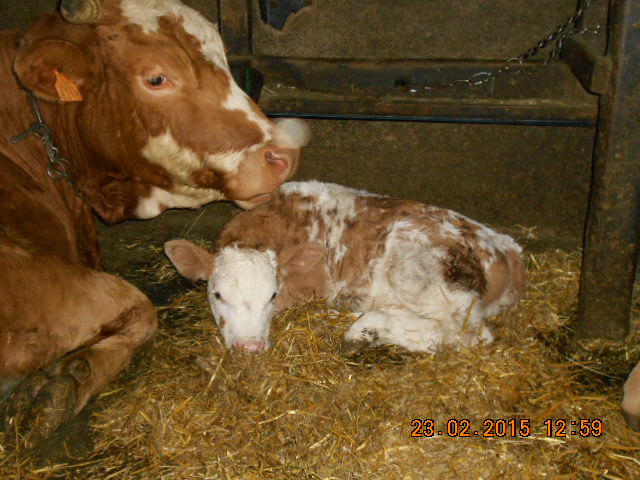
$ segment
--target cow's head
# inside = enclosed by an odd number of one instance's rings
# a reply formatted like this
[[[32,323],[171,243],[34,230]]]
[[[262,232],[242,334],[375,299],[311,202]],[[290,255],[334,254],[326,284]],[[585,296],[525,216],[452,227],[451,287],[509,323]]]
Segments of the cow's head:
[[[193,281],[208,280],[208,297],[212,312],[222,334],[226,347],[252,352],[260,352],[269,348],[269,335],[273,313],[293,304],[296,299],[286,295],[287,289],[282,287],[287,281],[287,275],[306,275],[318,262],[325,251],[321,246],[312,244],[299,245],[285,249],[277,255],[271,250],[264,250],[231,246],[224,247],[217,253],[211,253],[192,243],[184,240],[173,240],[165,243],[165,252],[180,274]]]
[[[77,105],[66,104],[61,108],[74,111],[72,123],[62,132],[56,132],[57,138],[78,134],[78,139],[69,143],[68,148],[81,150],[94,165],[109,173],[106,184],[89,186],[101,190],[104,197],[96,210],[109,221],[122,217],[149,218],[170,207],[196,207],[213,200],[229,198],[247,209],[261,202],[295,171],[300,149],[309,135],[302,123],[289,120],[279,126],[270,121],[236,84],[230,74],[221,39],[216,27],[195,11],[176,0],[62,0],[61,12],[66,22],[55,16],[46,17],[27,30],[13,67],[22,85],[46,101],[60,102],[54,83],[60,72],[75,85],[83,98]],[[127,185],[136,186],[134,200]],[[75,152],[63,152],[74,159]]]

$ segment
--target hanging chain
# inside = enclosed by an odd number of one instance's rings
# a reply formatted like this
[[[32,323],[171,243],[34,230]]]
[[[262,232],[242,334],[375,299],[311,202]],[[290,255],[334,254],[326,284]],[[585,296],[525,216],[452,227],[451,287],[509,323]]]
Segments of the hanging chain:
[[[78,197],[86,202],[86,198],[74,181],[72,173],[73,165],[71,161],[60,156],[58,148],[54,144],[51,130],[42,118],[37,99],[31,91],[28,91],[36,120],[22,133],[11,138],[10,141],[14,144],[18,143],[27,137],[32,134],[39,138],[45,148],[48,159],[46,170],[49,177],[53,180],[57,181],[64,180],[68,182]]]
[[[591,0],[586,0],[583,5],[579,5],[576,11],[554,30],[534,46],[517,56],[508,58],[501,67],[477,72],[466,78],[445,82],[439,82],[416,87],[405,81],[400,82],[395,85],[402,91],[410,93],[416,93],[420,91],[426,92],[437,89],[444,89],[459,86],[481,86],[498,77],[506,74],[513,75],[524,73],[530,74],[538,71],[546,66],[553,60],[559,58],[567,38],[576,35],[594,35],[599,33],[600,25],[584,28],[576,28],[577,23],[581,20],[591,4]],[[553,41],[553,45],[544,61],[534,66],[527,65],[525,62],[534,57],[542,50],[548,47]]]

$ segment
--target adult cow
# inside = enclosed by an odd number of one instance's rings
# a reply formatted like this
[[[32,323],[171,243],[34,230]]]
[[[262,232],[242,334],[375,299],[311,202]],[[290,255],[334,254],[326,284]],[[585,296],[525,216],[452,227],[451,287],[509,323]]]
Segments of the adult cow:
[[[135,350],[153,336],[157,321],[151,303],[140,291],[123,280],[99,271],[101,264],[93,211],[107,222],[152,217],[170,207],[196,207],[214,200],[228,198],[247,208],[263,200],[293,173],[299,159],[299,144],[268,120],[232,80],[218,32],[201,15],[175,0],[63,0],[60,15],[46,16],[23,32],[0,32],[0,252],[0,399],[8,397],[8,413],[29,412],[23,415],[33,443],[45,438],[61,424],[72,418],[129,362]],[[31,131],[10,140],[33,124]]]

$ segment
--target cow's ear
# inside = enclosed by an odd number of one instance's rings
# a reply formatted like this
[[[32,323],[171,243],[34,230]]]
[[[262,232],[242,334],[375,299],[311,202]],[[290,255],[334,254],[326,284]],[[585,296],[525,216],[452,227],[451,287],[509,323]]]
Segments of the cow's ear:
[[[66,100],[60,96],[56,86],[56,81],[61,82],[58,87],[70,89],[72,94],[75,87],[81,96],[97,82],[98,74],[92,60],[92,55],[74,43],[60,39],[44,39],[27,45],[20,50],[14,61],[14,71],[21,85],[32,91],[41,99],[51,101]]]
[[[172,240],[164,243],[164,251],[178,271],[183,276],[193,281],[202,280],[208,280],[213,270],[215,255],[189,241],[183,240]]]
[[[307,243],[286,248],[279,252],[278,257],[279,263],[282,270],[285,274],[300,273],[306,273],[313,269],[322,258],[325,250],[323,246],[317,244]]]

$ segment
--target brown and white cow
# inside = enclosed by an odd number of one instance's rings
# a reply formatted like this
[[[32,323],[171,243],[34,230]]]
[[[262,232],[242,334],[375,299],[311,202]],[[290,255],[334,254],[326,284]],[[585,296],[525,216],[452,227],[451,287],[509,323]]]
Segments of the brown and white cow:
[[[153,336],[157,321],[149,300],[131,284],[100,271],[100,258],[93,212],[109,223],[129,218],[150,218],[171,207],[196,207],[214,200],[228,198],[247,208],[265,200],[297,168],[300,142],[269,120],[232,80],[217,27],[176,0],[63,0],[62,17],[48,15],[24,31],[0,31],[0,249],[0,400],[13,393],[7,404],[10,414],[22,410],[34,442],[46,437],[62,423],[71,418],[129,362],[135,350]],[[53,135],[53,144],[41,125],[37,135],[27,135],[15,144],[9,140],[34,123],[36,107]],[[52,157],[51,169],[59,174],[66,164],[53,147],[70,162],[67,179],[53,180],[47,173],[48,153]],[[37,99],[34,105],[28,91]],[[288,125],[302,131],[296,123]]]
[[[209,302],[227,347],[257,352],[268,348],[271,317],[273,313],[313,294],[333,300],[340,297],[354,310],[363,313],[345,334],[343,353],[352,354],[364,347],[382,344],[396,344],[415,351],[434,351],[443,344],[458,345],[492,341],[493,337],[483,321],[510,305],[524,293],[526,274],[520,248],[514,240],[455,212],[411,201],[395,199],[337,185],[311,181],[286,183],[270,201],[253,210],[236,215],[222,231],[213,254],[185,240],[173,240],[165,244],[165,251],[180,273],[193,280],[207,279]]]

